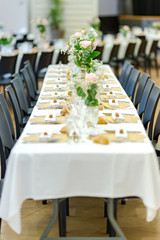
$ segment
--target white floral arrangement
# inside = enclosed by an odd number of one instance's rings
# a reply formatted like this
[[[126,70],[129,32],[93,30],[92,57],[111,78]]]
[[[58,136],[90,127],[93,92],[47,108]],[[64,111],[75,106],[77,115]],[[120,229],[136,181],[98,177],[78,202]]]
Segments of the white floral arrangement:
[[[11,33],[7,33],[1,32],[0,35],[0,45],[7,45],[11,44],[11,43],[13,39],[13,35]]]
[[[78,67],[83,68],[84,68],[89,72],[96,71],[100,63],[97,59],[93,59],[95,58],[101,53],[95,50],[97,46],[98,43],[97,38],[98,36],[94,28],[87,28],[78,31],[72,35],[71,36],[68,42],[66,47],[63,51],[68,53],[70,61],[75,63]]]
[[[119,30],[120,34],[121,32],[123,36],[126,37],[127,37],[127,34],[131,32],[131,30],[129,26],[127,25],[120,25]]]
[[[157,21],[152,23],[152,27],[156,29],[156,30],[160,30],[160,21]]]

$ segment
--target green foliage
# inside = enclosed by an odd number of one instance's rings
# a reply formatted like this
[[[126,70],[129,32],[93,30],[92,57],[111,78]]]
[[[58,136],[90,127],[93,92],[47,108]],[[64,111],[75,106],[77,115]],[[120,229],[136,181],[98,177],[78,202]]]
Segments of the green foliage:
[[[87,98],[85,100],[85,104],[88,106],[98,106],[98,100],[96,99],[97,89],[97,85],[95,84],[91,84],[90,88],[87,90]]]
[[[41,33],[45,33],[46,29],[46,27],[42,24],[37,24],[37,27]]]
[[[0,38],[0,45],[8,45],[12,42],[13,38],[13,36],[9,37],[11,38],[4,37]]]
[[[80,86],[78,87],[77,88],[77,95],[81,97],[82,97],[83,100],[86,96],[86,95],[82,88]]]
[[[60,0],[50,0],[51,4],[51,7],[49,12],[48,17],[50,24],[50,26],[54,26],[56,29],[60,29],[60,25],[62,22],[62,12],[63,12],[61,7],[62,1]]]

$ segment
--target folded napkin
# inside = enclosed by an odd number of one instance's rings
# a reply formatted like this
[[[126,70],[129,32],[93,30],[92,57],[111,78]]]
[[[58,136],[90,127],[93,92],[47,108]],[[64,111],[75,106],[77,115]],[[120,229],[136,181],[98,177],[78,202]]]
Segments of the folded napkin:
[[[61,116],[56,117],[55,121],[51,121],[51,122],[46,121],[46,116],[42,116],[38,117],[35,117],[30,119],[29,122],[33,124],[59,124],[64,123],[65,119],[65,117]]]
[[[35,106],[40,109],[40,108],[45,109],[45,108],[48,109],[59,108],[57,107],[61,108],[65,106],[66,106],[66,102],[62,101],[58,102],[57,104],[53,104],[50,102],[43,103],[39,103]]]
[[[100,90],[103,92],[104,91],[111,91],[109,90],[114,91],[121,91],[123,90],[119,87],[104,87]]]
[[[115,93],[111,91],[108,92],[106,93],[100,93],[100,98],[103,99],[116,99],[114,98],[119,99],[123,99],[127,97],[127,95]],[[110,92],[111,92],[113,93],[111,94]]]
[[[123,115],[122,113],[122,115],[124,119],[122,121],[118,121],[118,122],[111,116],[113,115],[106,114],[105,118],[107,122],[108,121],[110,123],[123,123],[121,122],[126,123],[135,123],[139,121],[139,117],[137,116],[127,115]],[[105,113],[104,114],[105,116]]]
[[[106,132],[108,133],[100,134],[94,137],[90,137],[91,140],[96,143],[104,144],[108,144],[110,142],[137,142],[142,141],[147,137],[144,134],[135,132],[127,132],[127,136],[126,138],[122,138],[116,137],[116,133],[114,132]]]
[[[118,104],[120,106],[117,107],[118,110],[119,108],[122,109],[129,108],[130,107],[130,103],[122,102],[119,101]],[[113,107],[109,104],[108,100],[107,102],[101,101],[101,106],[102,104],[104,108],[113,109],[117,109],[114,107]]]
[[[34,143],[52,143],[56,142],[54,143],[59,142],[57,143],[67,142],[68,140],[68,138],[66,134],[50,134],[50,137],[42,137],[42,135],[44,135],[44,133],[40,134],[32,134],[23,138],[22,140],[27,143],[27,142],[31,143],[29,142]]]
[[[50,95],[41,95],[40,98],[43,99],[53,99],[53,100],[57,98],[60,99],[68,99],[69,97],[69,96],[62,94],[56,94],[58,95],[52,94],[48,94]]]

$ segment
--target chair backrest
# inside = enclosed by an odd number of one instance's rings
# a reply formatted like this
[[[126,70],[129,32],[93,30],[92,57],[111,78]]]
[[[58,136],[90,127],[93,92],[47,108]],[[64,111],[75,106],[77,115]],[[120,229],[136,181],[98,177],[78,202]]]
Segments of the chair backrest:
[[[9,86],[5,89],[8,94],[9,98],[11,102],[14,115],[15,122],[16,128],[16,137],[18,138],[20,136],[21,130],[19,129],[23,128],[23,121],[21,112],[19,106],[16,96],[12,87],[10,86]]]
[[[59,51],[58,57],[57,60],[56,64],[57,62],[57,64],[61,62],[63,64],[67,64],[68,62],[68,54],[63,52],[62,53],[60,49]]]
[[[1,136],[0,138],[0,155],[1,169],[1,179],[4,179],[5,174],[6,170],[6,159],[5,154],[6,156],[2,141]],[[2,190],[0,186],[0,192],[1,194],[1,190]]]
[[[118,53],[120,45],[121,44],[114,44],[111,51],[109,59],[110,62],[113,58],[113,60],[118,58]]]
[[[157,55],[157,48],[159,40],[153,40],[150,50],[150,54],[149,55],[153,53],[156,55]]]
[[[125,58],[123,59],[129,58],[133,58],[134,54],[134,52],[136,44],[135,42],[130,42],[127,47],[125,55]]]
[[[144,112],[143,120],[142,121],[145,128],[147,128],[148,124],[149,120],[150,121],[152,117],[154,118],[155,111],[157,106],[160,95],[160,88],[156,86],[153,86],[153,87],[149,96]],[[150,123],[150,128],[153,123],[152,124],[151,122]],[[150,130],[151,132],[151,129]]]
[[[142,118],[142,114],[144,113],[145,107],[151,91],[154,85],[154,82],[150,79],[149,78],[144,89],[140,103],[139,108],[139,109],[138,113],[141,118]]]
[[[130,76],[129,76],[127,84],[125,90],[128,96],[131,97],[132,102],[133,102],[135,89],[136,87],[136,85],[138,81],[140,74],[140,72],[138,70],[134,69],[132,69]]]
[[[133,65],[129,64],[124,74],[123,78],[121,82],[122,87],[125,89],[130,75],[133,68],[134,68]]]
[[[96,47],[96,51],[99,51],[101,53],[96,57],[97,58],[95,59],[102,60],[103,51],[104,49],[104,45],[100,46],[98,46]]]
[[[11,116],[8,105],[4,96],[3,93],[0,93],[0,102],[2,106],[7,117],[7,118],[11,132],[13,140],[15,140],[16,139],[15,132],[12,119]]]
[[[24,62],[28,60],[29,60],[33,69],[35,69],[35,65],[37,56],[37,52],[33,53],[24,53],[21,60],[19,68],[19,72],[24,66]]]
[[[153,135],[153,139],[152,136],[149,136],[151,140],[158,142],[158,140],[160,132],[160,111],[159,111],[155,124]]]
[[[43,51],[40,56],[37,67],[36,72],[37,73],[42,69],[47,67],[51,64],[53,55],[53,52],[55,51],[51,50],[53,51],[49,51],[45,52]]]
[[[11,84],[15,92],[17,99],[19,105],[23,115],[21,116],[23,117],[27,114],[28,110],[26,98],[24,98],[24,96],[21,85],[20,86],[20,81],[23,81],[21,80],[17,77],[15,78],[11,81]]]
[[[119,78],[119,82],[122,83],[123,81],[124,75],[127,68],[130,64],[128,61],[125,61],[122,67],[122,70]]]
[[[0,127],[0,135],[2,142],[3,146],[8,150],[10,151],[12,148],[14,144],[14,143],[11,132],[7,117],[3,108],[2,104],[0,102],[0,124],[1,122]]]
[[[15,72],[15,68],[17,59],[17,55],[13,55],[11,56],[2,56],[0,62],[0,76],[1,76],[7,73],[14,74]]]
[[[140,79],[138,87],[136,94],[136,96],[134,104],[136,108],[137,108],[141,100],[144,89],[149,78],[149,75],[145,73],[143,73],[141,78]]]
[[[23,101],[25,101],[27,105],[27,107],[31,107],[31,103],[29,102],[28,101],[25,91],[24,84],[20,74],[18,73],[17,73],[13,75],[14,78],[18,78],[19,84],[20,87],[21,85],[21,92],[23,96]]]
[[[32,67],[30,63],[30,61],[26,61],[24,64],[24,65],[27,70],[30,77],[30,81],[31,80],[34,91],[35,95],[36,94],[38,87],[38,83],[36,79],[35,74]]]
[[[27,96],[30,103],[32,100],[35,100],[35,93],[34,91],[32,82],[27,69],[25,66],[22,70],[21,68],[21,72],[23,76],[24,81],[26,85],[27,92]]]
[[[148,40],[142,39],[138,52],[137,56],[145,56],[146,47],[147,43],[147,41]]]

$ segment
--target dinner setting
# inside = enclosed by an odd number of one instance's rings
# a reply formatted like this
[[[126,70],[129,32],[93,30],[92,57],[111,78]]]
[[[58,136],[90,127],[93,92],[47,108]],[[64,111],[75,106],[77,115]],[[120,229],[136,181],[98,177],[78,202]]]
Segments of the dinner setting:
[[[16,17],[11,14],[10,18],[3,14],[0,18],[0,150],[1,168],[0,191],[0,240],[41,240],[72,239],[76,240],[89,239],[98,240],[102,239],[139,240],[159,239],[160,210],[160,144],[159,140],[160,130],[160,84],[159,80],[160,58],[160,4],[156,1],[147,0],[146,6],[138,1],[126,0],[115,1],[103,0],[85,1],[69,0],[50,0],[45,3],[40,0],[36,2],[22,0],[17,6],[14,2],[14,7],[19,10]],[[7,3],[2,2],[0,6],[2,12],[7,10]]]

